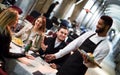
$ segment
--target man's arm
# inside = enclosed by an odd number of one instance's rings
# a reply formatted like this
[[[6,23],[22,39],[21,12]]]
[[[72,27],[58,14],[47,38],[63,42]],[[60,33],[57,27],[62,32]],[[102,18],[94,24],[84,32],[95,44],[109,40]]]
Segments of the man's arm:
[[[75,49],[79,48],[79,46],[83,43],[85,39],[91,35],[91,33],[94,33],[92,32],[86,32],[86,33],[80,36],[71,42],[65,47],[58,52],[54,54],[50,54],[45,56],[45,58],[49,61],[60,58],[74,50],[77,50]]]
[[[81,38],[79,36],[78,38],[74,40],[65,47],[58,52],[54,54],[49,54],[45,56],[47,62],[48,61],[49,61],[60,58],[74,50],[75,50],[79,47],[81,43],[80,40]]]

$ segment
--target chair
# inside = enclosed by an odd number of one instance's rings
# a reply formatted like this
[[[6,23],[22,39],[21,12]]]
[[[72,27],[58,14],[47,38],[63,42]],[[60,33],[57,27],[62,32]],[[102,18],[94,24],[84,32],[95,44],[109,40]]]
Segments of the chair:
[[[13,5],[14,6],[10,6],[10,8],[13,8],[17,10],[19,14],[22,14],[23,13],[22,9],[18,7]]]
[[[28,14],[26,17],[26,20],[30,21],[29,22],[33,23],[35,19],[39,17],[41,14],[38,12],[34,10],[34,11],[31,12],[29,16]]]
[[[53,26],[52,21],[50,19],[46,18],[46,27],[47,29],[51,29]]]
[[[75,33],[71,31],[70,30],[68,37],[68,39],[66,41],[67,44],[71,42],[78,37],[80,36]]]
[[[59,25],[58,18],[54,16],[51,18],[51,21],[57,25]]]
[[[27,15],[25,19],[32,23],[34,22],[35,18],[33,16]]]
[[[34,10],[30,13],[30,17],[31,16],[35,18],[39,17],[41,14],[35,10]]]

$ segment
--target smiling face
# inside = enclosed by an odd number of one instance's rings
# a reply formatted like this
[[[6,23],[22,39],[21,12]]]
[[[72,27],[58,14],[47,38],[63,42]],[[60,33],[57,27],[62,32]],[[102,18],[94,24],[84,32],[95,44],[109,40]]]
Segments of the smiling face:
[[[100,18],[96,27],[96,32],[99,33],[103,33],[106,29],[106,27],[103,20],[101,19]]]
[[[38,29],[39,28],[42,26],[42,18],[41,17],[39,18],[35,21],[35,25]]]
[[[105,15],[101,16],[96,27],[96,34],[97,32],[99,36],[107,36],[107,33],[111,27],[113,22],[113,19],[109,16],[108,16]]]
[[[60,41],[64,41],[68,34],[68,30],[63,28],[62,28],[58,31],[57,31],[56,35],[57,33],[57,39]]]

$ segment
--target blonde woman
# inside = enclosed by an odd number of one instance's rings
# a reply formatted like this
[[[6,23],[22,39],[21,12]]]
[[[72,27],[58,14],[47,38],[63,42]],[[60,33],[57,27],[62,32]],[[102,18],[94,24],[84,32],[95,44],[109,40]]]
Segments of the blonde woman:
[[[31,27],[31,25],[27,25],[22,28],[19,32],[15,34],[15,36],[20,37],[23,41],[25,43],[29,41],[30,40],[32,40],[33,41],[32,48],[35,48],[33,49],[38,50],[41,46],[43,44],[44,36],[46,25],[46,18],[43,16],[39,16],[35,21]]]
[[[5,57],[8,58],[14,58],[25,57],[25,56],[29,58],[30,58],[30,55],[26,54],[14,53],[12,53],[9,51],[11,39],[11,32],[10,28],[11,26],[15,26],[18,21],[18,13],[15,9],[11,8],[9,8],[5,10],[0,13],[0,62],[4,63],[5,63],[4,57],[5,59]],[[1,69],[1,66],[0,67]],[[1,65],[1,63],[0,64]]]

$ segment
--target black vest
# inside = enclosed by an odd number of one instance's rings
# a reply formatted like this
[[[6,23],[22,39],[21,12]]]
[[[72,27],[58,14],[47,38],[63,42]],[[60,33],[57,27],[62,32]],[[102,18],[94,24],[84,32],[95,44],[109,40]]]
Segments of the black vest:
[[[57,75],[85,75],[87,68],[83,63],[83,59],[80,53],[78,53],[80,52],[76,50],[69,58],[66,62],[58,71]],[[79,48],[85,50],[87,52],[93,53],[95,49],[97,46],[97,44],[98,46],[100,42],[101,44],[102,40],[96,44],[93,43],[89,38],[93,36],[94,35],[96,34],[93,34],[87,38],[82,44]]]

